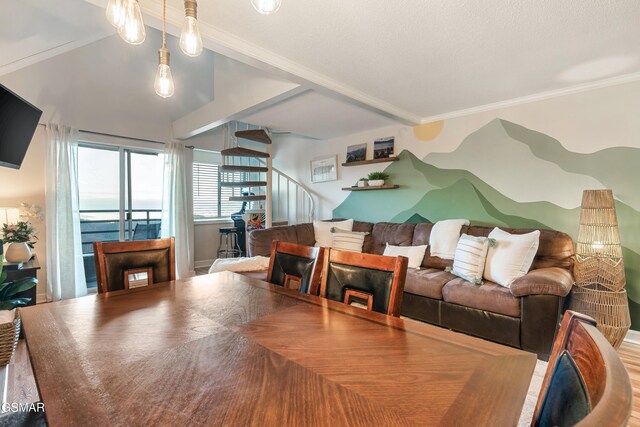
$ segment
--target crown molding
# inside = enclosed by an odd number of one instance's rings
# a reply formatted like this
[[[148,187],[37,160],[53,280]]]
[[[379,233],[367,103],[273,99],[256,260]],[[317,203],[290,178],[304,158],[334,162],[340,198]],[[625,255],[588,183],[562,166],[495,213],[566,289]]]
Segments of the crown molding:
[[[588,91],[638,81],[640,81],[640,72],[618,76],[556,90],[544,92],[508,100],[450,112],[427,117],[421,119],[421,124],[425,124],[437,121],[467,116],[485,112],[497,110],[554,98]]]

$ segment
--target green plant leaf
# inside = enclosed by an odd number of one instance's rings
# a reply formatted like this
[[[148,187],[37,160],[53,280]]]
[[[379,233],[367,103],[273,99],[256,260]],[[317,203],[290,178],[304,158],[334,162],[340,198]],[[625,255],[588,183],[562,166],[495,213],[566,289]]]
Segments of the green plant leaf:
[[[0,301],[6,300],[10,298],[16,294],[30,289],[34,287],[38,282],[36,278],[30,277],[25,277],[17,280],[6,284],[6,285],[0,292]]]
[[[7,277],[7,272],[3,271],[0,268],[0,284],[3,284],[5,281]]]
[[[28,304],[31,300],[31,298],[16,298],[18,299],[13,299],[4,301],[0,301],[0,310],[11,310],[19,306],[24,306]]]

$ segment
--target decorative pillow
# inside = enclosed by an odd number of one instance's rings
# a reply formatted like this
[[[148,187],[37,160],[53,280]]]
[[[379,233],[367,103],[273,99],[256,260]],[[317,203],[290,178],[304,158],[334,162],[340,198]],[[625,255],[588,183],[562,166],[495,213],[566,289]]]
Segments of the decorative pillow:
[[[447,271],[470,282],[477,284],[482,284],[482,280],[487,254],[490,246],[495,244],[495,240],[486,237],[478,236],[470,236],[463,233],[458,242],[456,249],[452,268],[447,267]]]
[[[332,237],[331,228],[335,227],[347,231],[352,231],[354,219],[349,219],[348,220],[332,222],[322,221],[313,221],[315,240],[316,238],[315,246],[324,247],[331,247],[332,243]]]
[[[539,243],[540,230],[536,230],[530,233],[524,234],[511,234],[496,227],[491,232],[488,237],[496,240],[495,245],[489,248],[485,265],[484,278],[506,287],[509,287],[514,280],[527,274],[532,264],[538,249]]]
[[[331,227],[332,241],[331,248],[340,250],[356,252],[362,253],[365,236],[369,234],[369,232],[358,232],[343,230],[336,227]]]
[[[383,255],[388,256],[404,256],[408,258],[408,268],[419,269],[423,261],[426,250],[429,245],[413,246],[397,246],[389,245],[387,242]]]
[[[431,256],[435,256],[444,259],[452,260],[454,257],[458,241],[460,237],[460,232],[463,225],[469,225],[469,220],[463,219],[454,219],[450,220],[437,221],[432,228],[429,241],[431,247],[430,250]]]

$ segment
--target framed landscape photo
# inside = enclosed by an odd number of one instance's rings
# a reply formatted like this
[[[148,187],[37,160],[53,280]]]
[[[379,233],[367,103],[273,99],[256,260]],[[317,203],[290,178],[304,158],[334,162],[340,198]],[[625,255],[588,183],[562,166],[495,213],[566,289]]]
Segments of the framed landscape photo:
[[[384,138],[378,139],[374,141],[374,159],[387,158],[393,156],[394,152],[394,137],[388,137]]]
[[[366,160],[366,156],[367,144],[363,143],[364,144],[353,145],[347,147],[346,163]]]
[[[314,160],[311,161],[311,179],[312,183],[316,183],[329,181],[333,181],[337,180],[337,156],[334,155]]]

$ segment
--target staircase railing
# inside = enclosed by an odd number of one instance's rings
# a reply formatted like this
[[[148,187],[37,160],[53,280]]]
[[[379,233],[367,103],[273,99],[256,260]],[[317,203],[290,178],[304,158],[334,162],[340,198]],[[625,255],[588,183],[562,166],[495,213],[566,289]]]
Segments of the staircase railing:
[[[272,168],[273,176],[272,180],[273,214],[273,224],[276,225],[285,223],[289,225],[312,222],[314,218],[314,201],[310,192],[301,184],[283,172],[275,168]]]

